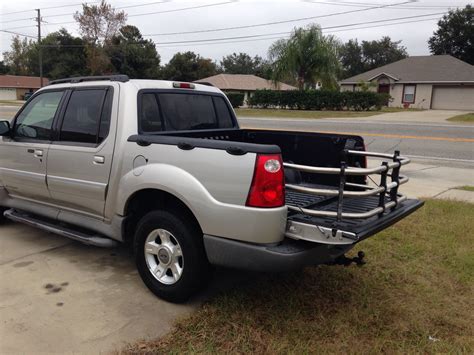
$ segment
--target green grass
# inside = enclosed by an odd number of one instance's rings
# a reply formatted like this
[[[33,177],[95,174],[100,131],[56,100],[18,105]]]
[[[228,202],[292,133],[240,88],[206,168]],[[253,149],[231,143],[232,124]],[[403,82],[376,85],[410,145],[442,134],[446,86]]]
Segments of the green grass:
[[[150,341],[140,341],[120,351],[126,353],[147,353],[168,354],[191,353],[323,354],[334,353],[472,353],[474,349],[474,244],[474,204],[429,199],[422,209],[394,226],[357,245],[353,253],[362,249],[367,253],[367,264],[362,267],[325,266],[309,267],[302,271],[281,275],[265,275],[245,274],[246,282],[235,282],[232,290],[223,291],[200,307],[194,314],[177,322],[173,330],[165,337]],[[430,336],[440,340],[431,341]]]
[[[456,188],[456,189],[461,190],[474,192],[474,186],[469,186],[465,185],[467,186],[461,186]]]
[[[474,123],[474,113],[469,113],[465,114],[459,115],[449,118],[448,121],[458,122],[473,123]]]
[[[367,117],[391,112],[414,111],[420,111],[416,109],[408,109],[384,107],[379,111],[313,111],[297,110],[275,109],[261,109],[241,108],[235,109],[236,115],[239,117],[265,117],[288,118],[300,118],[313,119],[328,118],[351,117]]]

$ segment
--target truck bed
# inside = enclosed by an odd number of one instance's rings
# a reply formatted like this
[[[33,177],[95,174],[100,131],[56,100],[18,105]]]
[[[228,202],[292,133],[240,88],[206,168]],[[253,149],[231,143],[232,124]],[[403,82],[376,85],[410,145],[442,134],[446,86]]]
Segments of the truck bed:
[[[360,241],[372,235],[397,222],[423,205],[421,201],[409,199],[402,203],[393,210],[389,210],[379,215],[367,218],[357,219],[342,219],[338,222],[332,217],[322,217],[312,216],[294,211],[289,211],[288,220],[329,228],[334,228],[344,231],[354,233]],[[286,204],[304,208],[325,211],[337,212],[338,197],[330,197],[320,196],[292,191],[286,191]],[[358,213],[367,212],[375,208],[379,205],[379,196],[370,196],[362,199],[348,197],[344,198],[343,206],[344,212],[353,213]],[[391,200],[385,196],[385,202],[387,203]],[[320,184],[319,188],[329,188]]]
[[[225,150],[231,155],[242,155],[250,152],[266,154],[281,152],[285,168],[286,192],[286,204],[289,208],[288,222],[302,223],[313,228],[325,228],[325,232],[350,233],[355,241],[359,241],[387,227],[421,207],[423,203],[417,200],[408,200],[403,196],[398,194],[398,186],[409,180],[398,176],[401,165],[410,161],[405,158],[405,163],[399,163],[397,152],[393,155],[376,153],[364,153],[365,149],[363,139],[359,136],[303,132],[239,129],[209,130],[170,132],[149,136],[135,136],[130,138],[140,144],[156,143],[177,145],[180,149],[189,150],[196,147]],[[385,175],[386,181],[383,199],[379,194],[351,197],[351,194],[363,193],[370,190],[366,184],[366,176],[373,173],[345,173],[341,186],[341,174],[337,172],[344,165],[353,172],[358,169],[366,171],[366,156],[383,157],[391,167],[383,172],[379,171],[373,174]],[[321,195],[316,191],[303,192],[295,191],[295,187],[326,190]],[[333,196],[328,196],[328,192],[334,191]]]

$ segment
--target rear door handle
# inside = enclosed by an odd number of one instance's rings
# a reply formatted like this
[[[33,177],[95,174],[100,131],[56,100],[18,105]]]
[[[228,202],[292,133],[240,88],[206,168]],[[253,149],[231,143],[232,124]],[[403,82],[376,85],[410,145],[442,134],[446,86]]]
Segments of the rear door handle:
[[[105,162],[105,158],[102,156],[94,156],[93,161],[94,164],[104,164]]]
[[[34,156],[37,157],[42,157],[43,155],[43,150],[39,149],[35,149],[34,152]]]

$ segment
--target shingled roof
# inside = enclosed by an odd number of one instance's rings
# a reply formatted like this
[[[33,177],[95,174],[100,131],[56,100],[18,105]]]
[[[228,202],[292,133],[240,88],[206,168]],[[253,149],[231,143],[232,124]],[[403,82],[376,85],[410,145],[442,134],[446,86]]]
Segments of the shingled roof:
[[[238,74],[220,74],[194,81],[198,83],[209,83],[222,90],[229,90],[252,91],[263,89],[280,90],[284,91],[289,90],[296,90],[296,87],[279,82],[275,86],[275,83],[269,80],[264,79],[254,75]]]
[[[356,84],[362,81],[370,81],[381,75],[385,75],[393,78],[396,82],[403,83],[430,82],[428,83],[449,82],[453,83],[462,82],[474,82],[474,66],[460,60],[449,55],[438,55],[434,56],[413,56],[366,72],[340,81],[340,84]]]
[[[40,78],[33,76],[27,76],[5,75],[0,75],[0,87],[5,88],[13,88],[36,89],[40,89]],[[43,86],[47,85],[49,82],[47,78],[43,78]]]

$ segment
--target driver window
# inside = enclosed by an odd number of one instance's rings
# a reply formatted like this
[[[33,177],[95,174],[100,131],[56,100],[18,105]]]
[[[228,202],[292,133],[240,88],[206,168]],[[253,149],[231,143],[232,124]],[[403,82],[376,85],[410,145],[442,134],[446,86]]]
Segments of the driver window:
[[[62,91],[56,91],[54,92],[45,92],[38,95],[30,101],[17,118],[14,129],[15,133],[15,137],[26,138],[41,140],[51,140],[51,131],[53,120],[63,93]]]

